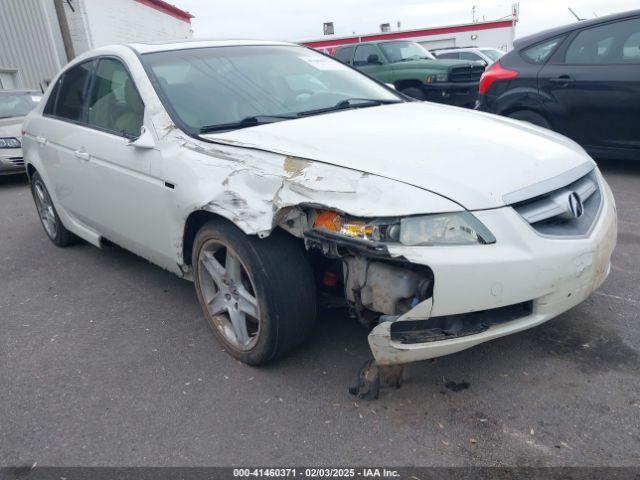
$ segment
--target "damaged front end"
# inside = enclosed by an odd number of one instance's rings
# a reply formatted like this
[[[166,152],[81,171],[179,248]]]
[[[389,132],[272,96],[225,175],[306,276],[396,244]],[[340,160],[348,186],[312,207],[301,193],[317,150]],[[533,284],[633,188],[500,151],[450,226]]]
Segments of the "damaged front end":
[[[515,318],[521,313],[520,306],[505,309],[498,315],[481,313],[431,318],[433,304],[434,274],[429,266],[410,262],[401,256],[393,255],[388,250],[389,243],[421,244],[428,235],[425,222],[432,222],[434,216],[409,217],[409,221],[396,218],[370,220],[354,219],[333,211],[313,210],[307,216],[310,228],[303,232],[307,248],[320,251],[325,258],[334,260],[331,278],[340,277],[344,297],[352,313],[364,324],[373,328],[369,336],[369,343],[377,366],[398,365],[430,357],[421,350],[419,359],[412,350],[413,345],[457,338],[482,332],[494,324]],[[461,227],[474,242],[487,244],[495,241],[490,232],[468,214],[449,214],[447,218],[465,216],[455,222],[449,221],[445,224],[446,236],[425,240],[459,244],[465,240],[453,230]]]

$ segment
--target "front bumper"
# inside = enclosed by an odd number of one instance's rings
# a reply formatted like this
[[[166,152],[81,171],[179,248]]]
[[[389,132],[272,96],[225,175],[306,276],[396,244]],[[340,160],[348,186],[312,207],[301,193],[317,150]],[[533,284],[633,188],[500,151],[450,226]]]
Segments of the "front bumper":
[[[487,341],[531,328],[557,316],[583,301],[602,284],[610,270],[610,259],[616,243],[617,224],[614,200],[610,188],[602,181],[604,195],[600,214],[588,237],[577,238],[545,237],[538,234],[511,207],[475,212],[476,217],[493,232],[498,241],[493,245],[442,247],[394,247],[388,249],[393,256],[402,257],[412,263],[428,266],[434,273],[433,297],[421,303],[394,322],[383,322],[373,329],[369,337],[369,343],[377,364],[384,365],[405,363],[433,358],[457,352]],[[426,341],[422,343],[399,341],[392,333],[392,325],[407,320],[428,319],[435,320],[442,317],[479,312],[486,316],[520,305],[527,305],[516,318],[511,317],[496,322],[481,332],[448,339]]]
[[[430,84],[425,84],[422,89],[426,96],[426,100],[438,103],[442,103],[456,106],[473,107],[478,97],[478,82],[437,82]]]
[[[0,175],[6,175],[24,173],[25,171],[25,165],[23,156],[23,152],[21,148],[17,148],[13,149],[0,149]]]

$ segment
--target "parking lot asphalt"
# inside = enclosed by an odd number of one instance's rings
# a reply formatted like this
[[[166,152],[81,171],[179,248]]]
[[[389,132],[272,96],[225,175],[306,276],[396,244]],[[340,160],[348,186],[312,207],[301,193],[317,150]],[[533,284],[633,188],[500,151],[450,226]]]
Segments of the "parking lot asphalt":
[[[0,180],[0,465],[190,466],[195,465],[387,465],[391,466],[546,465],[639,465],[640,435],[640,163],[609,162],[601,166],[618,202],[619,235],[610,278],[589,300],[545,325],[456,354],[409,366],[407,380],[400,390],[384,390],[377,402],[356,401],[347,390],[369,353],[364,329],[340,311],[324,313],[312,340],[292,355],[267,367],[253,368],[239,363],[222,351],[201,314],[192,285],[116,246],[101,250],[85,244],[61,250],[50,243],[39,223],[25,177]]]

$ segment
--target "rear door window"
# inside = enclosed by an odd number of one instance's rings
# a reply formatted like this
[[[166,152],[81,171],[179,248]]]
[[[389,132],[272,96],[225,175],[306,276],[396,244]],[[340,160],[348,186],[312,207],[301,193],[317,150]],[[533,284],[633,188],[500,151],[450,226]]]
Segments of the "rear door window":
[[[441,53],[437,54],[437,57],[443,59],[454,59],[456,60],[460,59],[460,54],[457,52],[452,52],[448,53]]]
[[[52,95],[49,102],[46,107],[45,112],[57,117],[77,122],[84,122],[84,114],[88,83],[91,73],[93,61],[85,62],[71,68],[63,74],[59,81],[59,86],[55,87],[57,90],[57,95]]]
[[[460,60],[477,61],[485,61],[478,54],[471,52],[460,52]]]
[[[627,39],[623,46],[623,61],[627,62],[640,63],[640,30],[630,35]]]
[[[631,19],[607,24],[583,30],[577,35],[568,47],[565,57],[565,63],[569,64],[590,65],[610,65],[633,61],[634,55],[636,59],[640,56],[640,19]]]

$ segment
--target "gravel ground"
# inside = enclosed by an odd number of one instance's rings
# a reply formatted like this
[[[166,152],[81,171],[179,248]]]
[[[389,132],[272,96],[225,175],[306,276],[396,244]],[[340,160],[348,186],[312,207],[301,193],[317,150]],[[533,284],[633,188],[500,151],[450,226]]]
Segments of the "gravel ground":
[[[411,365],[408,379],[400,390],[384,391],[377,402],[356,402],[346,389],[369,354],[364,329],[340,312],[323,315],[312,341],[289,357],[264,368],[251,368],[232,360],[216,342],[200,312],[192,285],[115,246],[100,250],[86,244],[66,249],[55,248],[44,236],[24,178],[0,179],[0,465],[97,465],[138,466],[347,464],[409,466],[528,465],[622,466],[639,464],[640,422],[640,163],[611,162],[601,165],[616,197],[619,210],[619,235],[610,278],[589,300],[546,325],[447,357]],[[444,384],[468,382],[468,387],[453,392]]]

